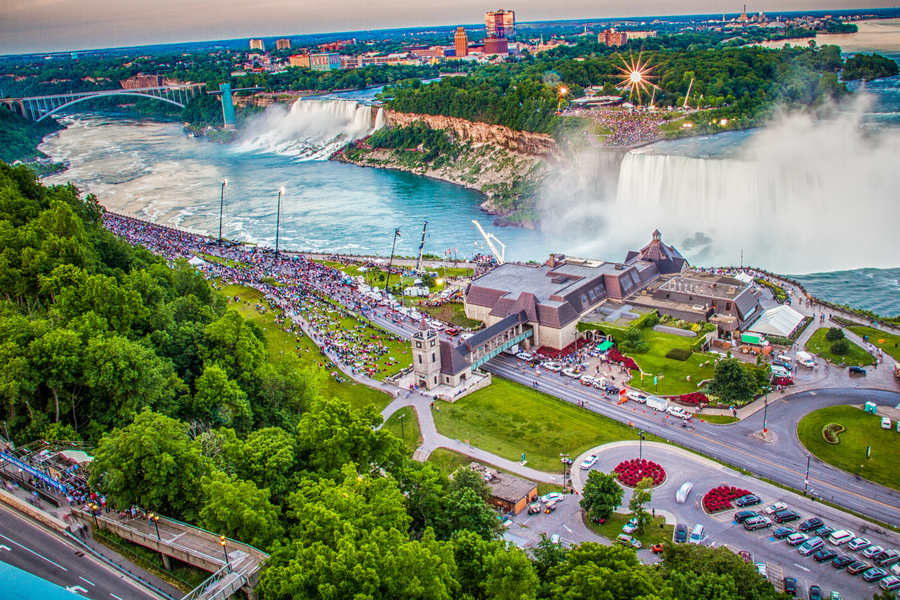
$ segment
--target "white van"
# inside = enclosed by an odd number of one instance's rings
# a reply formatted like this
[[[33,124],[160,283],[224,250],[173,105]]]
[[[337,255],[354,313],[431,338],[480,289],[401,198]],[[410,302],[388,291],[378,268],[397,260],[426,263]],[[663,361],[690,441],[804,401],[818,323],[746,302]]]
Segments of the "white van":
[[[780,377],[787,378],[792,376],[789,371],[783,367],[774,364],[771,368],[772,372],[775,377]]]
[[[703,538],[704,528],[701,524],[697,524],[693,529],[689,539],[687,543],[694,544],[699,544]]]
[[[855,537],[853,533],[847,530],[840,530],[833,532],[829,538],[829,543],[836,546],[839,546],[851,540]]]
[[[806,352],[801,351],[796,353],[796,358],[799,365],[809,368],[814,368],[815,364],[814,360],[812,355]]]

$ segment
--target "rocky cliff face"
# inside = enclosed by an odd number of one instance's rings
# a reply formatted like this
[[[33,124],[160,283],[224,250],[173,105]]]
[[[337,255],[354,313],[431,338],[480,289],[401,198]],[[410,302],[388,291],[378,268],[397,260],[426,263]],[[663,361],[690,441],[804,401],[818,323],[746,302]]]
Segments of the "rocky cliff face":
[[[420,114],[401,113],[387,110],[385,114],[386,125],[403,127],[417,121],[423,123],[433,129],[442,129],[453,135],[460,143],[470,143],[474,145],[489,144],[518,154],[555,161],[561,157],[561,151],[554,139],[550,135],[516,131],[503,126],[474,122],[459,118]]]

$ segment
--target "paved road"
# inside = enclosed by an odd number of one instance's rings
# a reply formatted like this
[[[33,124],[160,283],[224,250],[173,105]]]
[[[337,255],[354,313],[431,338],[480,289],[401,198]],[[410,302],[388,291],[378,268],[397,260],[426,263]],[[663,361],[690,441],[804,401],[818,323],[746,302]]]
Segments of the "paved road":
[[[0,506],[0,560],[58,585],[68,588],[86,598],[97,600],[144,600],[161,598],[123,576],[67,542],[14,513],[4,506]]]

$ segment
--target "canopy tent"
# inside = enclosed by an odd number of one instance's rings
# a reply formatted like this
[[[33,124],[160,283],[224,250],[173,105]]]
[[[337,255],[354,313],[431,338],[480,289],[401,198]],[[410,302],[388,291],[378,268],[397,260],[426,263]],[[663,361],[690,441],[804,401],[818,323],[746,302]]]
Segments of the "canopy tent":
[[[609,341],[610,340],[605,340],[598,345],[596,350],[599,352],[604,352],[606,351],[614,345],[613,342]]]
[[[803,315],[792,308],[784,305],[765,310],[761,317],[747,330],[752,332],[783,337],[788,337],[794,330],[804,319]]]
[[[67,450],[60,452],[60,455],[69,460],[79,464],[93,461],[95,459],[93,457],[82,451],[74,450]]]
[[[201,266],[207,264],[204,260],[198,257],[195,256],[188,260],[188,263],[194,266]]]
[[[752,283],[754,279],[752,276],[744,272],[741,272],[734,277],[739,280],[748,285]]]

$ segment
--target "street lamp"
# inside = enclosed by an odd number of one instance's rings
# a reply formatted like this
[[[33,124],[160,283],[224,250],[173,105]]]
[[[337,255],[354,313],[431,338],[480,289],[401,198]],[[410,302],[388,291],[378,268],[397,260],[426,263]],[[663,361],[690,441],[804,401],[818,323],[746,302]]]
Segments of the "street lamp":
[[[161,541],[158,525],[159,518],[160,518],[158,514],[154,513],[151,513],[150,516],[155,526],[158,541]]]
[[[768,404],[767,400],[768,392],[767,392],[765,397],[764,414],[764,435],[768,434],[767,433],[767,408]]]
[[[220,543],[223,549],[225,558],[226,566],[229,572],[231,571],[227,553],[226,543],[226,539],[225,535],[220,535]]]
[[[389,285],[394,254],[397,238],[402,236],[401,235],[399,228],[395,228],[391,254],[389,262],[386,285],[385,286],[385,292],[390,293]],[[393,310],[393,307],[390,308]]]
[[[563,483],[562,481],[564,492],[566,488],[566,481],[567,467],[568,465],[567,460],[570,454],[566,453],[560,453],[561,461],[563,464]]]
[[[280,212],[281,198],[284,191],[283,185],[279,190],[278,195],[276,227],[275,255],[275,259],[277,263],[279,253],[278,252],[279,236],[280,216]]]
[[[405,441],[404,420],[405,414],[400,414],[398,418],[400,422],[401,426],[401,436],[404,441]]]
[[[644,439],[644,434],[645,434],[644,430],[640,430],[639,449],[639,460],[642,460],[642,443]]]
[[[805,480],[805,487],[804,494],[806,495],[808,491],[809,485],[809,481],[810,459],[810,455],[808,452],[807,457],[807,464]]]
[[[224,196],[225,188],[227,184],[227,179],[224,179],[222,183],[221,189],[220,212],[218,244],[221,248],[222,242],[222,224],[223,218],[224,200]]]

